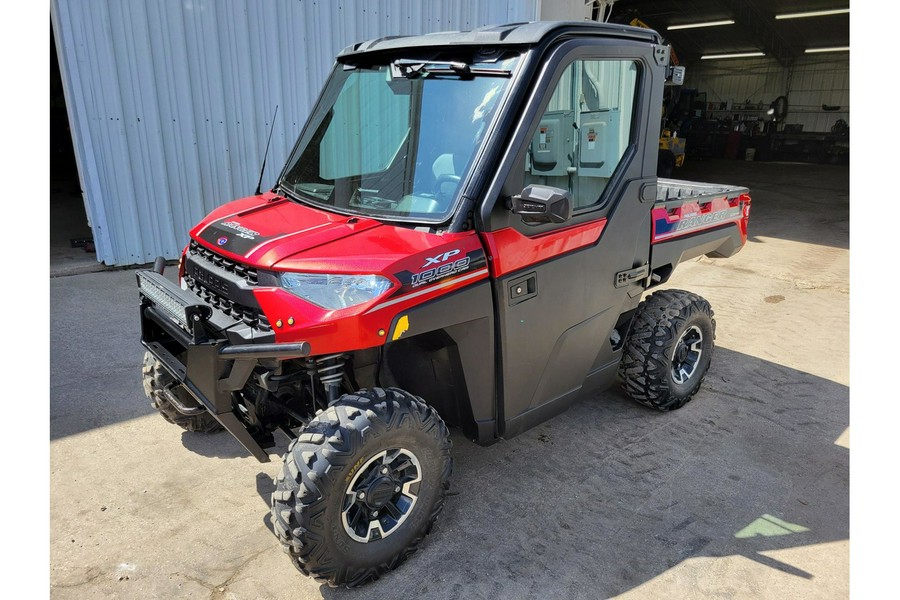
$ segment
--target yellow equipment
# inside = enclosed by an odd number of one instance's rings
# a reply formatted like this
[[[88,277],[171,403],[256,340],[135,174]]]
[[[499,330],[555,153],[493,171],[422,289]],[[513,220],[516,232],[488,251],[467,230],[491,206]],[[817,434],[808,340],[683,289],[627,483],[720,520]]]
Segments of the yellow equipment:
[[[677,132],[673,132],[669,129],[664,129],[659,140],[659,149],[671,151],[675,158],[675,166],[680,168],[683,164],[685,159],[685,138],[677,138]]]
[[[684,164],[685,156],[685,138],[677,138],[677,132],[673,133],[670,129],[666,128],[662,130],[659,142],[659,151],[670,151],[674,157],[674,166],[679,168]],[[633,18],[629,24],[632,26],[649,29],[653,28],[637,18]],[[677,66],[680,64],[674,49],[670,44],[670,61],[672,65]],[[663,112],[663,119],[665,122],[665,103],[664,101]]]

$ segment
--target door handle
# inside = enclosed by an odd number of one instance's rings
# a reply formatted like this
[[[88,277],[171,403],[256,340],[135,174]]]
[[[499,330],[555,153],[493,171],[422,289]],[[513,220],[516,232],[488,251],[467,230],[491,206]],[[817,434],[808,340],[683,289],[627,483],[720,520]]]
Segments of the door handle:
[[[509,305],[513,306],[536,296],[538,292],[536,281],[536,273],[533,272],[512,280],[507,284],[508,290]]]

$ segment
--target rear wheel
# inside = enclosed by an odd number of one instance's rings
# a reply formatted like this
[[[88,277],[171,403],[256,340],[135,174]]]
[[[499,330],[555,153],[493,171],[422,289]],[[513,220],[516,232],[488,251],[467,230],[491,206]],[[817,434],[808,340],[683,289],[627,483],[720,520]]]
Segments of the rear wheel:
[[[663,290],[650,295],[639,305],[625,347],[619,370],[625,392],[634,400],[649,407],[665,411],[680,408],[689,401],[698,390],[709,367],[714,347],[715,327],[714,314],[708,302],[698,295],[680,290]]]
[[[156,409],[166,421],[177,425],[187,431],[194,432],[211,433],[223,429],[216,419],[194,400],[187,390],[180,384],[173,377],[151,353],[145,352],[143,367],[143,385],[145,393],[151,401],[151,405]],[[176,406],[186,409],[188,414],[179,410]]]
[[[452,468],[450,433],[436,411],[415,396],[397,388],[376,388],[345,395],[311,421],[285,454],[283,471],[276,479],[276,489],[272,496],[272,517],[276,533],[298,570],[334,586],[357,586],[373,580],[402,563],[428,533],[442,508]]]

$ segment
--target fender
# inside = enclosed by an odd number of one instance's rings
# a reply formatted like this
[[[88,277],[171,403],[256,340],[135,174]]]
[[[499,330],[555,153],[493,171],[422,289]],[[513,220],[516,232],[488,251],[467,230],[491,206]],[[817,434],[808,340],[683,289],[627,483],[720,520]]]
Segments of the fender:
[[[386,375],[398,386],[422,397],[436,408],[443,417],[461,427],[469,438],[483,446],[497,441],[494,348],[494,320],[492,290],[489,280],[483,280],[451,293],[401,312],[394,317],[388,332],[385,350]]]

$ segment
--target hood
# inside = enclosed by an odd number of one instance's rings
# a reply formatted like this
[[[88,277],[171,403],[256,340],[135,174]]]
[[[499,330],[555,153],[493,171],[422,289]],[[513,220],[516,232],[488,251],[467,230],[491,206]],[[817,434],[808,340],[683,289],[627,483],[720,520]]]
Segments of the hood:
[[[221,207],[209,215],[191,231],[191,237],[209,248],[240,262],[263,268],[270,268],[287,257],[381,226],[379,222],[371,219],[335,214],[299,204],[271,193],[267,193],[233,202]]]
[[[485,254],[475,231],[437,234],[379,222],[369,218],[340,215],[290,201],[270,193],[233,202],[214,211],[190,233],[192,238],[216,252],[239,262],[260,268],[281,271],[381,274],[393,278],[406,291],[413,290],[425,281],[432,282],[485,266]]]

